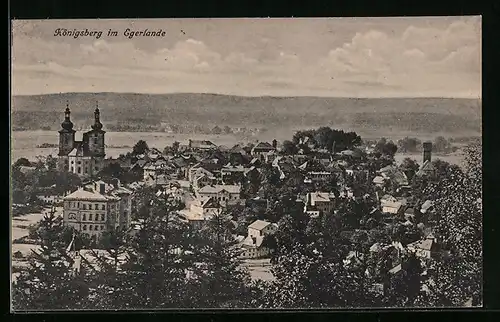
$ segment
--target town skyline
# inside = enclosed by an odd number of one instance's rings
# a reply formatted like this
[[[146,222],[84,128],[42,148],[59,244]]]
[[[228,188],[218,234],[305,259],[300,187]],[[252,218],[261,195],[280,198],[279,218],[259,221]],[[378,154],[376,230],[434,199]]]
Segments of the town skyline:
[[[12,78],[11,89],[13,95],[31,95],[67,92],[104,92],[158,94],[183,93],[204,93],[241,96],[263,96],[368,97],[434,97],[481,98],[481,17],[463,17],[347,18],[297,19],[192,19],[28,21],[12,21]],[[135,30],[166,30],[166,37],[101,37],[97,39],[90,37],[69,38],[52,36],[57,28],[122,31],[128,28]]]

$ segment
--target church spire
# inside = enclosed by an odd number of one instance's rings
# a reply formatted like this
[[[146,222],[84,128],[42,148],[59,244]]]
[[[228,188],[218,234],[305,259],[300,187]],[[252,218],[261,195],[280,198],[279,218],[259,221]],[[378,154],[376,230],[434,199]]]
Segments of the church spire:
[[[61,123],[62,128],[65,130],[71,131],[73,128],[73,124],[70,119],[70,115],[71,113],[69,107],[69,103],[68,101],[66,102],[65,117],[63,123]]]
[[[95,119],[94,124],[93,126],[92,124],[92,129],[97,130],[101,130],[103,126],[101,122],[100,121],[100,111],[98,107],[98,103],[96,100],[96,108],[94,112]]]

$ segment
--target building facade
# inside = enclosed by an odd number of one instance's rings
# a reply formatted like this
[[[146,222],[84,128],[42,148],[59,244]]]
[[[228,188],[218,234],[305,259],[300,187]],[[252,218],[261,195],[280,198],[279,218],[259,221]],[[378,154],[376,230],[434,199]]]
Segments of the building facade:
[[[76,141],[75,136],[76,132],[73,127],[70,117],[71,112],[68,106],[65,111],[65,118],[61,125],[62,129],[59,132],[58,170],[62,171],[71,172],[83,177],[91,177],[101,171],[104,165],[105,151],[105,131],[102,130],[103,125],[100,121],[100,112],[97,106],[94,112],[94,123],[91,130],[84,133],[82,141]]]
[[[88,234],[91,238],[98,239],[103,232],[113,230],[117,228],[127,229],[131,226],[132,191],[122,187],[117,187],[98,181],[81,188],[63,198],[63,219],[65,225],[71,227],[80,232]]]

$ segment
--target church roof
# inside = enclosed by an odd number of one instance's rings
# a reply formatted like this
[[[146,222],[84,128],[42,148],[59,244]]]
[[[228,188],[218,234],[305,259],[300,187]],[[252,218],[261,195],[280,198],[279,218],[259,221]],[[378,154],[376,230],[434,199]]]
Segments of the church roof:
[[[72,149],[68,155],[69,156],[85,156],[85,152],[84,145],[82,141],[75,141],[73,151]]]

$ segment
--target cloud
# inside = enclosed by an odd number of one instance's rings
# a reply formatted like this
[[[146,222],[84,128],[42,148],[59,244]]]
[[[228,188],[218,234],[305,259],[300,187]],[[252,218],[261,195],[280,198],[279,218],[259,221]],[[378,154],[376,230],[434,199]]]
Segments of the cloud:
[[[13,93],[44,91],[60,88],[72,88],[72,91],[93,90],[133,91],[144,92],[200,91],[257,95],[264,92],[273,95],[325,95],[342,93],[346,96],[353,95],[376,95],[377,91],[382,95],[423,96],[441,92],[444,96],[463,95],[467,93],[480,93],[480,31],[476,24],[465,20],[452,23],[446,28],[420,27],[410,26],[400,33],[390,33],[375,28],[353,34],[351,39],[339,46],[333,46],[320,59],[313,60],[300,56],[292,49],[271,39],[263,39],[252,48],[245,51],[235,51],[222,54],[199,39],[184,39],[158,50],[138,48],[133,41],[110,41],[106,39],[67,40],[59,41],[28,37],[17,31],[13,44]]]

